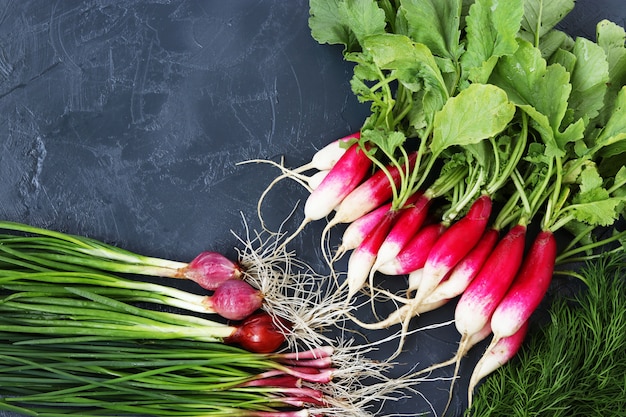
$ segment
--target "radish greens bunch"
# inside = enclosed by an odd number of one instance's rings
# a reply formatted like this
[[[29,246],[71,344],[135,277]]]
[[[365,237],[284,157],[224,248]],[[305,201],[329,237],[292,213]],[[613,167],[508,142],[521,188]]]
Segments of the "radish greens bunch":
[[[330,265],[350,251],[345,282],[347,303],[369,284],[372,303],[379,297],[396,301],[399,309],[378,323],[354,322],[371,329],[402,324],[399,354],[412,317],[438,307],[459,296],[454,323],[462,337],[458,353],[450,360],[427,369],[459,362],[470,347],[493,334],[492,340],[471,379],[469,399],[475,383],[513,355],[524,338],[530,316],[546,294],[557,265],[594,255],[593,249],[624,236],[622,231],[599,241],[596,230],[615,226],[624,213],[626,194],[626,53],[624,28],[605,19],[597,24],[596,40],[570,36],[556,27],[563,17],[574,8],[574,0],[505,0],[310,0],[310,33],[319,43],[341,45],[343,59],[354,64],[350,85],[358,100],[371,108],[359,131],[338,142],[345,152],[324,167],[322,180],[313,186],[305,206],[304,220],[293,236],[308,222],[328,218],[322,237],[322,248]],[[407,294],[396,294],[375,285],[375,274],[408,275]],[[348,224],[339,247],[333,255],[329,243],[330,229],[340,223]],[[557,246],[556,232],[568,236],[572,243],[563,249]],[[492,356],[506,345],[505,356]],[[313,167],[307,163],[298,175]]]

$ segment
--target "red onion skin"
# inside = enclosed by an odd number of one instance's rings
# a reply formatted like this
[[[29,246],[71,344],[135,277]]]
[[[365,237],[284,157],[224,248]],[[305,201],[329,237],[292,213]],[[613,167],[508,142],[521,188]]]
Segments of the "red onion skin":
[[[242,274],[241,266],[222,255],[216,252],[205,251],[201,253],[184,268],[179,271],[180,278],[184,278],[194,281],[203,288],[209,290],[215,290],[224,282],[231,279],[239,279]]]
[[[267,312],[260,312],[252,315],[245,319],[241,324],[236,327],[236,331],[223,342],[237,344],[248,351],[260,353],[269,353],[276,352],[279,347],[285,342],[285,336],[283,332],[274,321],[274,319]],[[287,323],[283,321],[283,326],[287,327]]]
[[[249,316],[260,308],[263,302],[263,296],[259,291],[246,282],[238,279],[231,279],[223,282],[220,286],[216,288],[212,296],[205,298],[205,304],[221,316],[229,320],[242,320]]]

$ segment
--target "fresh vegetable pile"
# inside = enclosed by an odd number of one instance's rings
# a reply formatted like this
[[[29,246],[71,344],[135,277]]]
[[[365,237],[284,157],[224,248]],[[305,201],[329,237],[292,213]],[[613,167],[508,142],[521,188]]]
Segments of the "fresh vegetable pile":
[[[626,136],[626,54],[624,28],[605,20],[597,24],[597,41],[569,36],[554,27],[574,6],[574,0],[439,1],[429,0],[310,0],[311,35],[320,43],[341,45],[343,59],[354,64],[351,88],[361,102],[370,104],[370,113],[359,131],[328,145],[340,154],[320,150],[311,163],[296,169],[297,180],[311,179],[302,222],[287,242],[312,221],[328,218],[320,243],[331,268],[342,255],[350,251],[344,283],[347,304],[368,286],[374,308],[376,299],[392,299],[399,306],[390,316],[376,323],[355,322],[370,330],[401,324],[400,352],[412,318],[456,299],[455,324],[461,337],[456,357],[427,369],[457,363],[473,345],[491,336],[491,341],[471,376],[468,397],[470,405],[475,384],[513,356],[523,342],[530,317],[546,294],[556,267],[624,235],[621,231],[599,242],[595,237],[598,228],[614,227],[624,213],[626,194],[625,140]],[[406,294],[393,293],[376,285],[376,272],[408,277]],[[337,250],[327,250],[334,226],[348,224]],[[571,243],[565,248],[559,247],[555,233],[563,234]],[[282,178],[289,177],[289,169],[283,168]]]

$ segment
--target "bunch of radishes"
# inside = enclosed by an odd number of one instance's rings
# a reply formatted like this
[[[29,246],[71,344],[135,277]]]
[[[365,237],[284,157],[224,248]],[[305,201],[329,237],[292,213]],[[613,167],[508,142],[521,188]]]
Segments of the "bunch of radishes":
[[[345,253],[350,252],[344,285],[347,299],[351,300],[369,281],[372,297],[379,293],[401,304],[390,316],[377,323],[364,323],[355,318],[355,322],[368,329],[379,329],[402,323],[400,350],[412,316],[437,308],[458,297],[455,314],[455,325],[461,336],[458,353],[449,361],[429,367],[426,371],[453,363],[457,364],[472,346],[493,334],[492,341],[471,376],[470,393],[478,381],[512,357],[523,342],[530,317],[542,300],[549,287],[557,258],[557,245],[554,232],[578,219],[567,214],[578,209],[587,210],[595,204],[622,201],[619,191],[626,182],[623,168],[613,177],[602,181],[609,193],[582,205],[569,195],[584,192],[588,176],[599,177],[595,165],[588,159],[558,159],[559,170],[547,170],[543,163],[533,160],[533,144],[529,144],[527,116],[521,112],[519,116],[520,129],[515,137],[507,137],[506,157],[501,164],[472,164],[471,158],[457,158],[466,151],[460,148],[439,159],[441,169],[429,168],[431,174],[436,171],[435,179],[428,182],[422,169],[415,177],[417,152],[406,151],[396,164],[388,159],[386,166],[377,159],[377,145],[362,139],[364,135],[354,134],[333,143],[315,155],[318,172],[324,172],[324,178],[312,191],[305,202],[303,226],[311,221],[329,218],[322,235],[322,247],[333,225],[347,222],[339,247],[326,258],[332,263]],[[374,285],[373,278],[376,272],[388,275],[408,275],[406,295],[392,294]],[[408,178],[419,178],[400,206],[395,204],[401,185]],[[529,236],[528,228],[535,217],[542,217],[538,231]],[[596,224],[590,225],[583,233],[589,233]],[[497,171],[497,181],[492,174]]]
[[[343,45],[343,58],[355,65],[350,84],[359,101],[371,103],[371,112],[358,131],[321,149],[308,164],[292,170],[283,167],[280,178],[293,177],[312,191],[305,202],[302,225],[284,241],[285,245],[310,222],[327,218],[321,237],[322,252],[331,267],[342,255],[350,252],[342,288],[348,305],[368,285],[373,307],[377,299],[393,300],[399,308],[377,323],[354,322],[370,330],[401,324],[399,354],[412,318],[455,299],[455,325],[461,336],[457,355],[428,369],[455,363],[457,373],[460,359],[475,344],[493,334],[492,341],[471,376],[470,393],[477,382],[515,354],[524,337],[530,317],[548,290],[556,265],[624,235],[617,233],[600,243],[594,238],[597,227],[610,227],[623,216],[626,199],[626,168],[623,163],[626,135],[626,90],[620,57],[626,56],[624,29],[606,20],[597,25],[597,43],[583,38],[573,39],[549,25],[542,12],[558,21],[569,9],[561,1],[548,11],[541,2],[495,2],[476,0],[467,9],[458,1],[422,2],[361,2],[312,0],[309,24],[317,42]],[[408,276],[406,293],[395,293],[375,285],[375,274]],[[346,224],[340,245],[334,251],[329,237],[337,224]],[[562,229],[571,235],[570,243],[558,249],[554,233]]]

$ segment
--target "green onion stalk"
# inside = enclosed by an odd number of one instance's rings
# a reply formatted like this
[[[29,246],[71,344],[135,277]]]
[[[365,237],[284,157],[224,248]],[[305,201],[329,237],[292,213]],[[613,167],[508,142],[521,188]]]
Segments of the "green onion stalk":
[[[44,416],[89,415],[111,416],[133,415],[176,416],[206,416],[295,417],[315,415],[371,415],[359,404],[368,393],[358,389],[351,394],[346,387],[356,371],[361,374],[367,369],[376,374],[376,365],[359,366],[353,369],[334,362],[336,351],[328,346],[301,352],[279,353],[255,353],[219,343],[180,340],[94,341],[87,343],[60,341],[55,337],[43,334],[35,336],[11,332],[0,332],[3,342],[0,346],[0,389],[4,396],[0,400],[0,409],[28,415]]]
[[[0,221],[0,230],[4,230],[6,234],[0,235],[0,243],[8,253],[14,248],[33,257],[29,259],[38,262],[41,268],[47,268],[51,266],[72,270],[97,270],[111,272],[192,280],[205,289],[214,290],[226,280],[242,278],[244,266],[227,258],[223,255],[213,251],[203,251],[189,263],[141,255],[91,238],[59,232],[16,222]]]
[[[149,291],[101,286],[97,283],[81,284],[92,278],[83,279],[81,275],[69,272],[20,272],[9,274],[4,270],[0,279],[0,331],[49,334],[62,339],[87,340],[122,340],[142,338],[153,339],[183,339],[240,344],[250,351],[269,352],[278,349],[286,339],[282,328],[289,325],[280,323],[267,313],[262,311],[253,314],[242,321],[230,324],[194,315],[153,309],[135,302],[156,300],[163,302],[168,300],[158,295],[152,296]]]
[[[289,287],[289,302],[269,304],[240,321],[207,316],[207,297],[88,265],[89,254],[83,257],[83,264],[67,262],[67,258],[48,256],[62,246],[55,239],[64,237],[56,232],[33,234],[28,226],[0,236],[0,408],[27,415],[50,416],[71,415],[246,416],[370,416],[369,406],[400,397],[420,381],[410,377],[388,378],[386,372],[392,365],[385,362],[373,362],[364,357],[369,346],[332,346],[330,337],[317,330],[338,326],[343,313],[317,285],[316,277],[289,253],[277,251],[279,241],[274,238],[263,241],[261,236],[244,236],[240,257],[254,267],[244,272],[264,292]]]
[[[20,302],[24,303],[26,293],[45,292],[49,300],[58,296],[89,299],[91,293],[110,304],[117,301],[129,304],[124,310],[137,303],[146,303],[167,309],[183,310],[188,313],[217,315],[226,320],[243,321],[260,310],[272,317],[273,326],[283,333],[287,342],[293,346],[298,342],[305,342],[311,348],[330,341],[323,333],[328,326],[336,327],[344,318],[342,311],[329,301],[332,289],[320,289],[321,277],[280,244],[280,235],[247,234],[239,238],[238,261],[233,262],[214,252],[204,252],[188,264],[140,255],[91,238],[83,237],[14,222],[0,221],[0,279],[5,290],[22,291]],[[213,279],[213,285],[201,285],[199,294],[163,284],[161,277],[186,278],[203,275],[202,283]],[[201,324],[216,331],[216,338],[229,338],[236,327],[219,324],[217,319]],[[264,315],[256,313],[255,320]],[[203,293],[210,288],[209,295]]]

